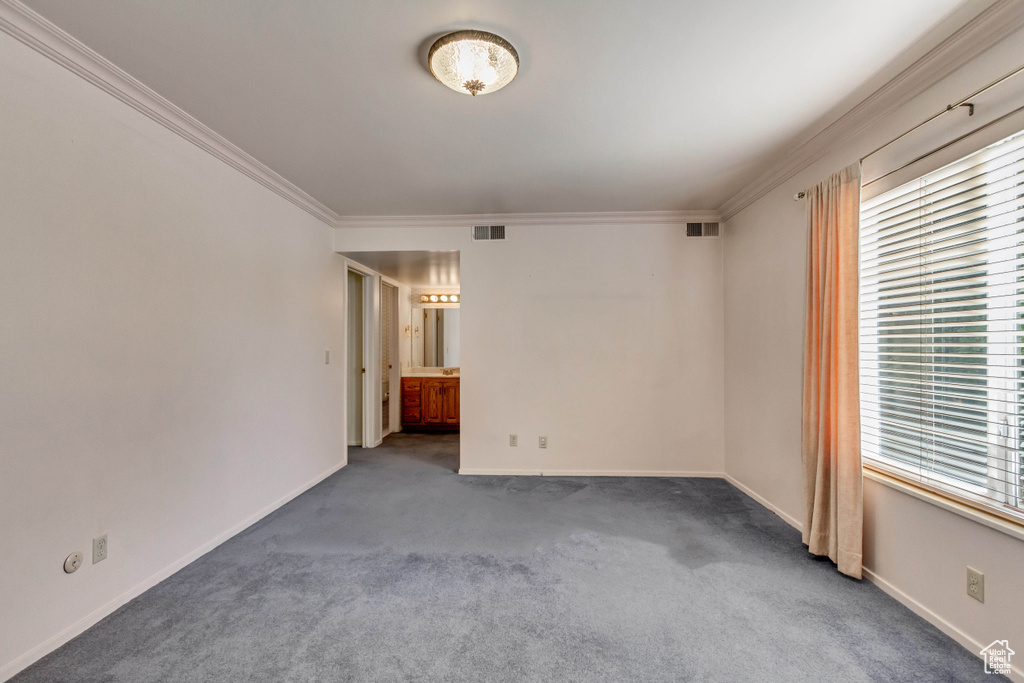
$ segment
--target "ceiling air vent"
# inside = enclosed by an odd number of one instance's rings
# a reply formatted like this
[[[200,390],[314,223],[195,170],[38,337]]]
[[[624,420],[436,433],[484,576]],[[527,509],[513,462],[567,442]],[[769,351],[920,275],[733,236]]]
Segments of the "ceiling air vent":
[[[473,240],[505,240],[505,225],[493,225],[491,226],[473,226]]]
[[[703,223],[697,222],[688,222],[686,225],[686,237],[719,237],[719,222],[707,222]]]

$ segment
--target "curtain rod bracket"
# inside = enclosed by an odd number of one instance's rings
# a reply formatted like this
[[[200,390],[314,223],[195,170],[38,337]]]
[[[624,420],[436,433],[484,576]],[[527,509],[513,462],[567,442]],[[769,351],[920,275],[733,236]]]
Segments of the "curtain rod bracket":
[[[965,102],[957,105],[948,105],[946,110],[951,111],[956,108],[964,107],[968,107],[968,117],[973,116],[975,112],[975,105],[969,102]]]

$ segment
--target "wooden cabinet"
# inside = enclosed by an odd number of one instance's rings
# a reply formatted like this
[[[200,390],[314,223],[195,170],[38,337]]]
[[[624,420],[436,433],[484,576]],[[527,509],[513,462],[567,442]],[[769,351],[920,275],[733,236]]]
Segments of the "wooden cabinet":
[[[430,425],[444,424],[443,399],[444,386],[442,380],[431,378],[423,379],[422,386],[422,403],[423,407],[422,416],[422,423]]]
[[[460,399],[460,380],[456,377],[404,377],[402,381],[402,427],[430,429],[457,429],[459,425]]]
[[[422,404],[421,400],[422,380],[418,378],[402,378],[402,388],[401,392],[402,396],[402,425],[418,424],[422,423]]]
[[[454,382],[449,382],[444,388],[442,396],[443,416],[443,420],[444,424],[449,425],[458,426],[460,422],[460,401],[459,397],[460,387],[459,379],[454,379]]]

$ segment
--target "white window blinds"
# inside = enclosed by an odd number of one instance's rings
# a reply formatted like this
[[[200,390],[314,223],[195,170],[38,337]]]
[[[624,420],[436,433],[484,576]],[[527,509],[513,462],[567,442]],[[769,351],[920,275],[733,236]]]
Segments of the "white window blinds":
[[[972,501],[1014,512],[1023,510],[1021,448],[1024,436],[1024,131],[925,176],[861,203],[860,345],[862,453],[866,462],[879,464]]]

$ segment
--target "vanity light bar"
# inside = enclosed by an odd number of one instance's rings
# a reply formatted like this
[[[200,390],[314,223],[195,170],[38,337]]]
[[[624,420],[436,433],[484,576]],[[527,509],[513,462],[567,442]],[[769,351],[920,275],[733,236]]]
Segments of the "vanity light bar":
[[[459,294],[422,294],[420,297],[420,303],[459,303]]]

